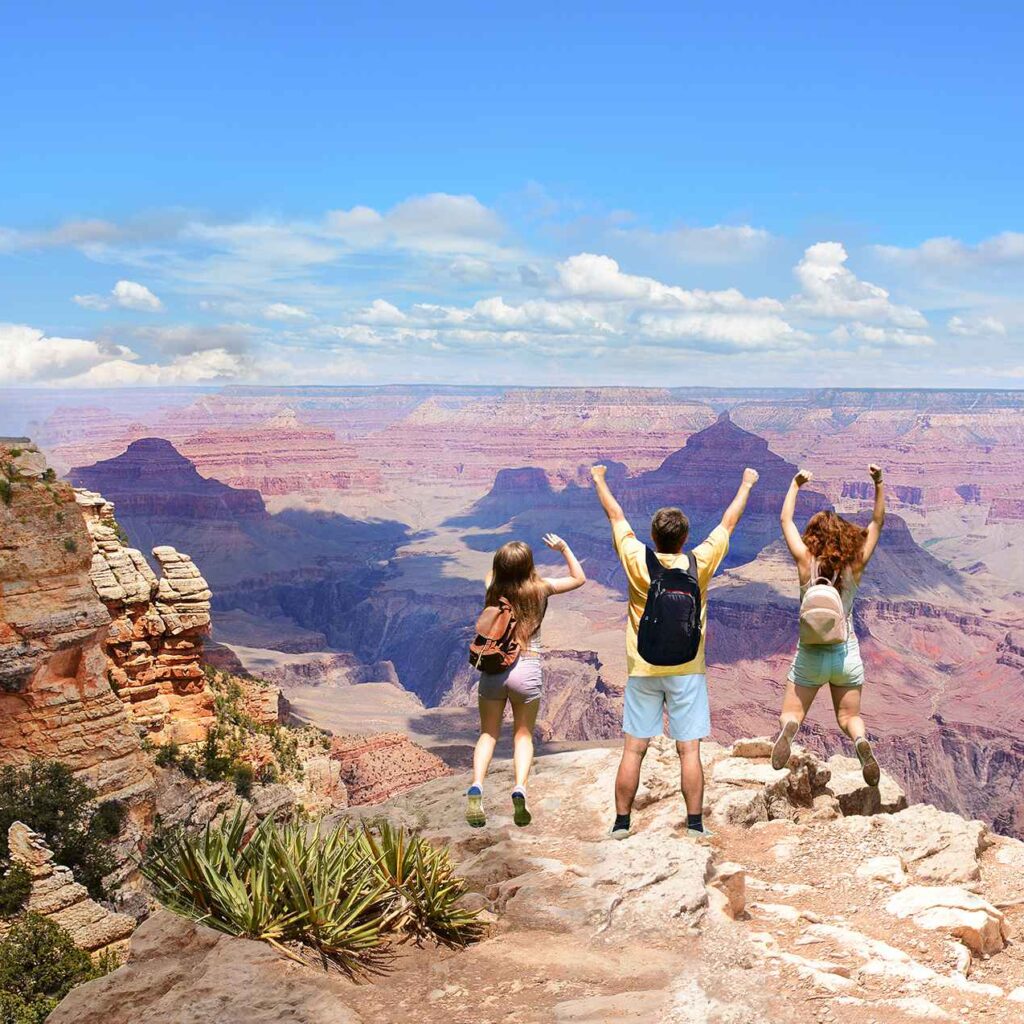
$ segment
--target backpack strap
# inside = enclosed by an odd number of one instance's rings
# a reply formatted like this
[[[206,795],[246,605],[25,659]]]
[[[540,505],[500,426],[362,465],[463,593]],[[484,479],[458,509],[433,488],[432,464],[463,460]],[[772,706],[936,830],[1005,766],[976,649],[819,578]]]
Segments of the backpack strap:
[[[692,550],[688,554],[688,565],[689,573],[699,585],[699,571],[697,561],[695,555]]]
[[[646,567],[652,583],[664,575],[665,570],[650,547],[645,546]]]

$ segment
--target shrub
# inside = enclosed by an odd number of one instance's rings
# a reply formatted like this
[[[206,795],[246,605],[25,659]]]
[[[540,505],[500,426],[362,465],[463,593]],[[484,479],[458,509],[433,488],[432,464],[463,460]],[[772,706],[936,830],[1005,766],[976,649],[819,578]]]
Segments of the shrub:
[[[42,836],[53,852],[55,862],[71,869],[76,879],[87,888],[92,897],[102,899],[108,895],[102,880],[117,867],[107,844],[119,831],[125,812],[122,806],[109,803],[95,805],[95,791],[74,777],[67,766],[58,762],[43,762],[37,760],[22,768],[7,766],[0,770],[0,871],[8,864],[8,830],[13,821],[21,821]]]
[[[6,477],[0,476],[0,499],[4,504],[9,506],[12,501],[13,492],[11,483]]]
[[[56,471],[51,467],[47,467],[43,474],[43,480],[47,483],[52,483],[56,482]]]
[[[20,864],[12,863],[0,878],[0,917],[11,917],[20,911],[29,897],[31,890],[31,877],[27,869]]]
[[[325,969],[332,966],[352,975],[382,970],[389,962],[388,939],[433,940],[460,947],[479,937],[482,929],[474,914],[457,906],[466,884],[455,876],[448,853],[398,828],[371,830],[346,824],[325,833],[320,823],[311,829],[297,823],[277,823],[268,817],[247,836],[248,818],[238,810],[232,818],[195,836],[180,830],[166,834],[148,852],[142,870],[166,908],[225,932],[264,940],[288,957],[301,960],[318,959]]]
[[[179,763],[180,753],[180,748],[176,742],[171,742],[158,748],[154,757],[155,764],[160,767],[174,767]]]
[[[117,965],[114,958],[101,958],[95,965],[87,953],[77,948],[68,932],[50,920],[34,913],[28,913],[16,920],[0,944],[0,1023],[5,1024],[40,1024],[58,1003],[74,986],[104,974]]]
[[[77,541],[72,537],[65,537],[63,543],[64,549],[69,553],[76,553],[78,549]]]
[[[233,780],[237,794],[245,798],[251,797],[255,778],[255,774],[251,766],[244,764],[238,764],[234,769],[233,776]]]

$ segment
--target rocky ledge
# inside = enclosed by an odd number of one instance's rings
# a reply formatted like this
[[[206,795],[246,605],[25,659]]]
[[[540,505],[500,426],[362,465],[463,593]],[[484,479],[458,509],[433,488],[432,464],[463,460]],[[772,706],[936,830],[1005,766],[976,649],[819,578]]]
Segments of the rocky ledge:
[[[908,806],[891,778],[875,791],[864,786],[851,759],[823,760],[799,750],[782,772],[771,769],[765,738],[705,747],[708,818],[714,837],[688,839],[678,787],[678,763],[671,745],[657,742],[648,754],[631,837],[620,843],[606,838],[617,751],[593,748],[538,758],[531,787],[534,824],[517,830],[509,815],[510,766],[497,764],[487,783],[488,827],[473,831],[462,822],[465,777],[437,779],[367,812],[420,828],[426,836],[448,843],[473,890],[468,899],[494,922],[488,939],[460,953],[403,950],[392,973],[363,986],[297,970],[260,947],[160,914],[136,933],[128,966],[71,994],[50,1019],[57,1024],[126,1024],[155,1014],[166,1022],[221,1021],[418,1021],[430,1024],[563,1021],[764,1024],[906,1024],[922,1020],[1019,1022],[1024,1004],[1024,964],[1012,946],[1024,918],[1019,891],[1024,843],[991,834],[985,826],[923,805]]]

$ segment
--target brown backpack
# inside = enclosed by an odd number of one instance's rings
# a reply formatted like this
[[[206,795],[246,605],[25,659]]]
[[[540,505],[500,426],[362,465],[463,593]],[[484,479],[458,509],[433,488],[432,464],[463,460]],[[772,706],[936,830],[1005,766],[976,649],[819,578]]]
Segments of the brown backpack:
[[[500,597],[497,605],[487,605],[478,618],[476,625],[476,636],[469,646],[469,663],[481,673],[498,674],[512,667],[519,657],[520,645],[515,635],[517,622],[512,606],[506,598]]]

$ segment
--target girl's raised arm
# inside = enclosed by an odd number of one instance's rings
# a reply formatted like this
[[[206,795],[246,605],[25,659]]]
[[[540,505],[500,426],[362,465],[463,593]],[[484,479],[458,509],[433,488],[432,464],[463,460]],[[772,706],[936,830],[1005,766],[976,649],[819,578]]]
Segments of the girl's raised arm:
[[[871,558],[878,543],[885,518],[885,499],[881,468],[876,464],[871,464],[868,469],[875,488],[873,512],[872,519],[867,528],[865,541],[861,556],[861,567],[865,566]]]
[[[800,487],[810,481],[812,474],[804,470],[799,470],[792,480],[784,501],[780,516],[780,520],[783,534],[790,552],[798,567],[807,565],[810,561],[810,554],[794,521],[797,498]]]
[[[552,533],[544,534],[543,541],[548,547],[561,553],[565,559],[569,574],[568,577],[544,578],[544,582],[549,586],[552,594],[566,593],[582,587],[586,582],[586,577],[581,565],[569,546],[562,538]]]

